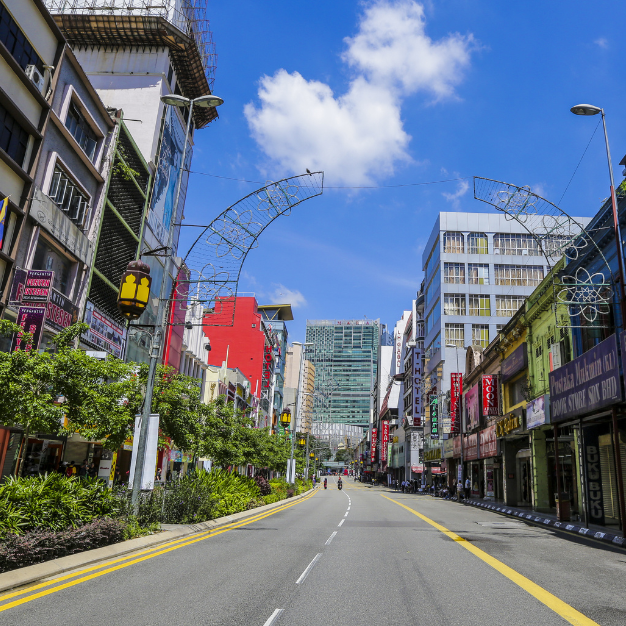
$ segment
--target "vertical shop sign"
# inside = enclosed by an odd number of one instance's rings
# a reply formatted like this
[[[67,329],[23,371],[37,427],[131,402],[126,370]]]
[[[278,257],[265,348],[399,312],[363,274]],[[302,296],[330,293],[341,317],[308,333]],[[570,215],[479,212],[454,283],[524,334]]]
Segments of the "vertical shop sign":
[[[440,416],[438,396],[437,394],[430,394],[429,397],[430,417],[431,429],[431,439],[439,439],[439,418]]]
[[[420,427],[422,423],[422,352],[421,348],[414,347],[413,350],[413,357],[412,372],[413,378],[412,382],[413,390],[413,426]]]
[[[11,351],[12,352],[22,349],[28,350],[33,349],[38,349],[41,339],[45,319],[46,309],[42,307],[21,306],[18,311],[17,324],[28,333],[32,334],[32,337],[27,344],[23,347],[23,337],[22,333],[15,333],[12,340]]]
[[[497,380],[497,376],[493,375],[482,375],[482,393],[483,405],[482,413],[483,417],[499,415],[499,402]]]
[[[462,373],[451,373],[451,384],[450,407],[451,431],[452,434],[456,434],[460,433],[460,399],[463,393],[462,384]]]
[[[377,438],[378,429],[376,428],[372,428],[371,441],[371,461],[373,464],[376,460],[376,456]]]
[[[387,462],[388,456],[389,432],[389,421],[386,420],[381,422],[381,458],[381,462]]]
[[[477,383],[467,391],[465,395],[466,418],[465,431],[470,431],[477,427],[479,423],[479,384]]]
[[[601,525],[605,525],[605,519],[603,501],[602,479],[601,470],[599,446],[599,434],[597,428],[587,428],[584,432],[584,448],[585,460],[587,467],[587,476],[586,487],[590,521],[595,524]]]

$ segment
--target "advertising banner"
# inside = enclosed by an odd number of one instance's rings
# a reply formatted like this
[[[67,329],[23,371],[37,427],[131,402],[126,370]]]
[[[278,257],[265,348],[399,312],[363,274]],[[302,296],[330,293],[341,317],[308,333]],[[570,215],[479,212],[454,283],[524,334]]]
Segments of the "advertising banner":
[[[525,342],[517,348],[506,358],[502,361],[501,368],[501,376],[502,382],[506,382],[521,371],[527,368],[527,346]]]
[[[584,428],[584,445],[583,450],[587,468],[586,492],[589,509],[590,522],[596,524],[601,525],[605,524],[602,481],[602,469],[600,460],[599,445],[599,435],[601,431],[598,427]]]
[[[448,439],[443,441],[443,457],[446,458],[453,458],[454,454],[454,439]]]
[[[84,340],[105,350],[118,358],[123,358],[126,344],[126,340],[127,330],[98,309],[91,301],[87,301],[85,310],[84,321],[89,327],[87,331],[83,336]]]
[[[463,446],[464,454],[464,460],[467,461],[476,460],[478,457],[478,437],[477,432],[464,438]]]
[[[377,435],[378,429],[376,428],[372,428],[371,443],[371,461],[373,464],[376,460]]]
[[[462,385],[463,383],[463,378],[461,373],[451,373],[450,417],[451,423],[450,430],[452,434],[456,434],[460,432],[460,401],[463,391]]]
[[[497,375],[482,375],[482,413],[483,417],[496,416],[500,414],[499,405],[498,386]]]
[[[527,429],[537,428],[538,427],[550,423],[549,406],[549,394],[545,394],[531,401],[526,407],[526,423]]]
[[[622,400],[621,382],[619,378],[619,371],[616,334],[614,334],[574,360],[549,374],[551,417],[553,424],[578,416],[587,414],[599,409],[616,404]]]
[[[167,245],[170,225],[172,221],[177,183],[181,174],[181,163],[186,131],[182,124],[174,107],[166,107],[166,118],[162,138],[150,209],[148,216],[148,224],[159,241],[163,245]],[[185,161],[184,174],[180,192],[179,205],[176,209],[176,217],[175,222],[179,222],[185,200],[189,166],[191,162],[192,150],[188,143]],[[174,237],[173,255],[177,248],[177,238]]]
[[[71,301],[62,294],[56,290],[52,288],[47,308],[46,324],[55,330],[60,331],[70,326],[78,321],[78,307],[74,305]]]
[[[9,305],[21,305],[22,303],[47,305],[52,288],[54,276],[54,272],[47,270],[25,270],[17,268],[15,272],[9,298]]]
[[[412,382],[413,390],[413,426],[419,427],[422,426],[422,414],[423,410],[422,403],[422,378],[423,374],[422,369],[422,349],[415,347],[413,350],[413,369],[412,374],[413,378]]]
[[[493,425],[479,432],[480,459],[496,456],[497,454],[496,426]]]
[[[430,417],[431,433],[431,439],[439,439],[439,420],[440,416],[439,405],[439,399],[437,394],[430,394],[429,397]]]
[[[453,458],[460,458],[461,456],[462,436],[458,436],[453,438]]]
[[[470,431],[477,427],[479,423],[479,384],[477,383],[465,394],[466,422],[466,431]]]
[[[23,339],[22,333],[15,333],[12,340],[11,351],[12,352],[22,349],[27,350],[34,349],[38,349],[41,339],[45,318],[46,309],[44,307],[26,306],[20,306],[16,323],[20,326],[27,332],[32,334],[32,338],[25,347],[22,345]]]
[[[388,458],[389,432],[389,421],[385,420],[381,422],[381,462],[386,462]]]

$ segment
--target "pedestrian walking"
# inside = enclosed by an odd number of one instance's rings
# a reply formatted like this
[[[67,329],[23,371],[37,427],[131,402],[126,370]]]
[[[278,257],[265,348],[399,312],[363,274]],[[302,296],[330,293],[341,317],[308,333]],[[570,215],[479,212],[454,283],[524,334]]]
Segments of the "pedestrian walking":
[[[465,490],[464,496],[466,500],[469,500],[471,491],[471,481],[469,477],[468,477],[465,482],[465,487],[464,492]]]
[[[87,459],[85,459],[80,467],[79,471],[78,472],[78,476],[83,479],[87,477],[88,471],[89,468]]]

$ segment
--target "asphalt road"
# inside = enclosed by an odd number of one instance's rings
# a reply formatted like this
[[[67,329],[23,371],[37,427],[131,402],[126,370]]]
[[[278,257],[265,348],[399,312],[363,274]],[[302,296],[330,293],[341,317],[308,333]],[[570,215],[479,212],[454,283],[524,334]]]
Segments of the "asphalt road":
[[[319,489],[314,495],[238,527],[179,540],[172,545],[98,565],[87,573],[70,575],[59,581],[0,597],[0,625],[85,624],[92,626],[136,625],[271,626],[371,626],[375,624],[446,626],[481,626],[491,624],[547,626],[565,624],[620,626],[626,624],[626,553],[586,539],[570,541],[552,529],[538,528],[485,511],[438,499],[373,488],[346,480],[344,491],[338,491],[333,478],[327,491]]]

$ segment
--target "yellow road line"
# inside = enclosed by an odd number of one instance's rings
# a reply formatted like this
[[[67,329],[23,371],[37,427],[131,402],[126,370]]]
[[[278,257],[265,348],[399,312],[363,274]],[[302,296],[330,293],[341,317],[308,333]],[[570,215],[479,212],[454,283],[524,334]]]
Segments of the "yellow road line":
[[[133,554],[129,556],[100,564],[26,589],[0,597],[1,600],[20,595],[60,582],[69,578],[73,578],[87,572],[99,569],[124,560],[133,559],[127,562],[103,570],[78,579],[0,606],[0,612],[20,605],[106,574],[175,550],[180,548],[255,522],[265,518],[310,499],[316,493],[315,492],[295,502],[278,507],[268,512],[237,522],[223,526],[213,531],[192,535],[192,539],[186,538],[165,544],[161,544],[157,548]],[[135,558],[143,554],[140,558]]]
[[[599,626],[598,624],[540,586],[482,550],[475,545],[417,511],[382,494],[381,495],[386,499],[409,511],[453,540],[516,584],[574,626]]]

